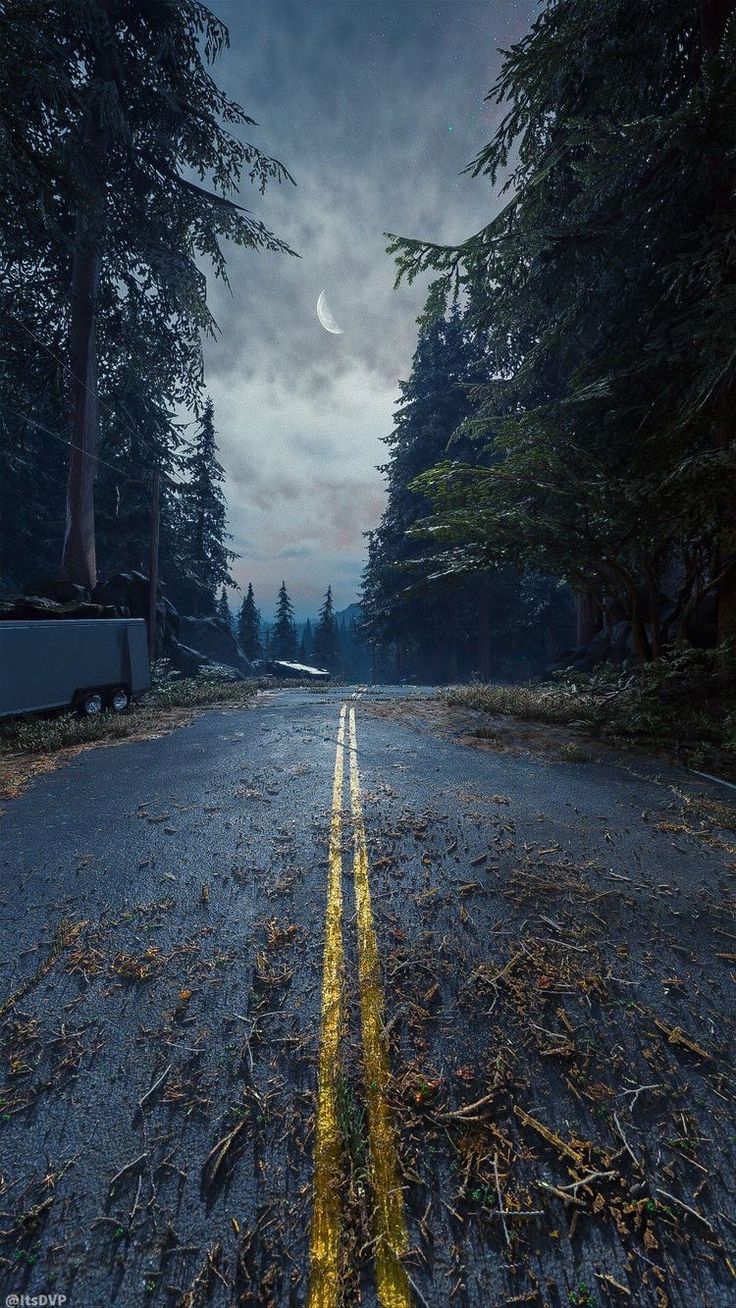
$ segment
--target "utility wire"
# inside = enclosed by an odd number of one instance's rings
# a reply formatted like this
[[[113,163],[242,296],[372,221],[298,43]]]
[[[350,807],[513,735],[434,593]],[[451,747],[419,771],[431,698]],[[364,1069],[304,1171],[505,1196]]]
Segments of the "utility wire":
[[[129,482],[142,485],[147,484],[145,479],[132,477],[128,474],[123,472],[104,459],[85,450],[59,433],[49,428],[31,417],[5,405],[0,405],[5,412],[56,439],[68,447],[86,454],[88,458],[108,468],[121,478]]]
[[[45,342],[15,314],[10,310],[6,308],[5,313],[39,345],[52,357],[56,360],[72,379],[78,383],[87,393],[135,438],[139,440],[139,433],[127,422],[121,419],[108,403],[90,389],[73,371],[68,362]],[[188,441],[177,433],[177,438],[182,444],[194,449],[194,442]],[[77,446],[73,448],[81,448]]]
[[[80,450],[82,448],[59,433],[40,423],[28,415],[0,403],[0,409],[52,437],[68,447]],[[94,455],[86,451],[87,457],[111,470],[118,477],[133,484],[142,485],[148,485],[149,481],[145,478],[135,478],[122,471],[98,455]],[[177,481],[162,469],[160,469],[160,476],[167,485],[174,487],[184,486],[188,483]],[[26,466],[32,466],[27,460],[23,460]]]

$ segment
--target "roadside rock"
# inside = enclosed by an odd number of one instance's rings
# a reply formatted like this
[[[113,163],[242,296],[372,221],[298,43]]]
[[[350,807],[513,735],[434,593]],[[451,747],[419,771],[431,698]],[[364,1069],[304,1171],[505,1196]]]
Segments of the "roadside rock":
[[[35,574],[23,583],[21,590],[22,595],[39,597],[60,603],[89,603],[93,597],[87,588],[68,581],[63,581],[50,574]]]
[[[251,674],[251,666],[228,624],[217,618],[197,618],[182,616],[180,619],[178,636],[183,645],[198,652],[211,662],[237,669],[244,677]]]
[[[117,613],[114,609],[94,603],[74,601],[64,602],[37,595],[18,595],[0,602],[0,618],[8,620],[56,619],[101,618],[116,617]]]

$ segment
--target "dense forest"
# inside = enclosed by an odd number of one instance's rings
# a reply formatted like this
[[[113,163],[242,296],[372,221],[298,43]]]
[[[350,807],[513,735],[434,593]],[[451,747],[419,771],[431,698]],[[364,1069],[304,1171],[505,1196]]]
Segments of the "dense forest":
[[[215,85],[208,68],[228,44],[227,29],[199,0],[60,0],[7,0],[0,11],[0,169],[5,212],[0,231],[2,549],[3,587],[11,591],[46,573],[90,592],[100,577],[135,568],[147,573],[154,467],[161,480],[160,573],[168,598],[189,613],[214,613],[218,589],[233,580],[213,407],[204,390],[202,339],[217,329],[207,305],[205,268],[227,281],[223,242],[290,255],[289,247],[232,198],[245,176],[263,192],[268,182],[292,181],[286,168],[234,134],[254,121]]]
[[[389,237],[400,280],[433,274],[410,379],[403,387],[387,464],[388,508],[370,543],[365,582],[366,617],[373,636],[427,669],[437,658],[451,676],[461,663],[485,675],[530,632],[525,650],[550,655],[564,625],[564,587],[576,600],[578,646],[641,662],[656,658],[679,640],[709,647],[736,637],[736,353],[736,210],[736,23],[733,0],[550,0],[526,36],[505,55],[500,77],[487,98],[505,107],[498,131],[468,167],[472,174],[506,190],[506,202],[495,219],[454,248],[406,237]]]
[[[562,660],[588,668],[598,657],[647,664],[680,643],[729,648],[736,635],[736,231],[736,0],[548,0],[528,34],[507,52],[488,101],[503,108],[499,126],[467,171],[503,194],[498,215],[455,247],[426,243],[419,233],[389,237],[399,281],[430,280],[409,378],[403,382],[388,444],[386,513],[369,538],[360,610],[337,622],[330,589],[314,622],[298,629],[284,584],[272,623],[262,622],[250,588],[236,624],[249,657],[301,658],[349,675],[432,682],[528,676]],[[284,166],[235,134],[254,120],[218,87],[208,69],[227,46],[227,29],[199,0],[7,0],[0,12],[0,164],[6,215],[0,229],[0,465],[3,590],[41,588],[45,576],[92,595],[99,577],[147,569],[154,487],[160,478],[160,576],[167,598],[189,615],[227,617],[233,565],[213,404],[205,389],[201,341],[218,330],[208,309],[206,273],[226,281],[225,243],[287,256],[295,252],[232,198],[245,178],[259,188],[293,181]]]

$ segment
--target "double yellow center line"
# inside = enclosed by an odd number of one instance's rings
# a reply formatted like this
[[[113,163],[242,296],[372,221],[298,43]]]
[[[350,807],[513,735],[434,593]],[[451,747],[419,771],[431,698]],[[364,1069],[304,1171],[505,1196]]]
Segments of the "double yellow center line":
[[[373,920],[366,841],[358,769],[355,709],[342,706],[340,711],[332,798],[321,1012],[322,1029],[318,1069],[318,1090],[308,1308],[338,1308],[340,1291],[342,1215],[339,1190],[343,1147],[337,1112],[337,1084],[344,1017],[344,960],[342,912],[342,801],[344,785],[344,756],[348,726],[350,806],[353,832],[353,877],[356,905],[358,975],[371,1181],[375,1207],[374,1243],[377,1293],[381,1308],[411,1308],[412,1300],[408,1278],[401,1259],[407,1248],[407,1232],[393,1126],[386,1095],[390,1072],[383,1036],[384,1003],[380,979],[378,947]]]

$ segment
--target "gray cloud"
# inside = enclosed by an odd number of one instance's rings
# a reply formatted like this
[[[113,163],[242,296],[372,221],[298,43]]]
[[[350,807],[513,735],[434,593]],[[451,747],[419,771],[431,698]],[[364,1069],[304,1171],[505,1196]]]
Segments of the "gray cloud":
[[[313,615],[328,583],[334,583],[339,608],[354,600],[364,559],[363,533],[377,524],[383,505],[382,480],[375,467],[387,458],[381,438],[390,432],[400,377],[408,376],[426,284],[392,290],[395,270],[385,251],[385,230],[441,241],[458,240],[482,225],[497,207],[484,183],[458,174],[489,137],[494,110],[482,102],[500,66],[496,46],[507,45],[526,30],[536,8],[532,0],[449,0],[437,5],[418,0],[312,3],[301,0],[212,0],[212,7],[230,26],[231,48],[216,69],[217,79],[262,125],[249,130],[250,139],[285,162],[299,185],[268,188],[263,199],[245,186],[241,200],[300,253],[300,259],[235,250],[228,252],[231,293],[221,285],[211,286],[210,303],[222,333],[206,350],[207,383],[215,405],[234,547],[241,556],[234,568],[241,585],[252,579],[264,611],[270,610],[287,561],[286,583],[300,616]],[[323,288],[344,335],[329,335],[317,322],[315,305]]]

